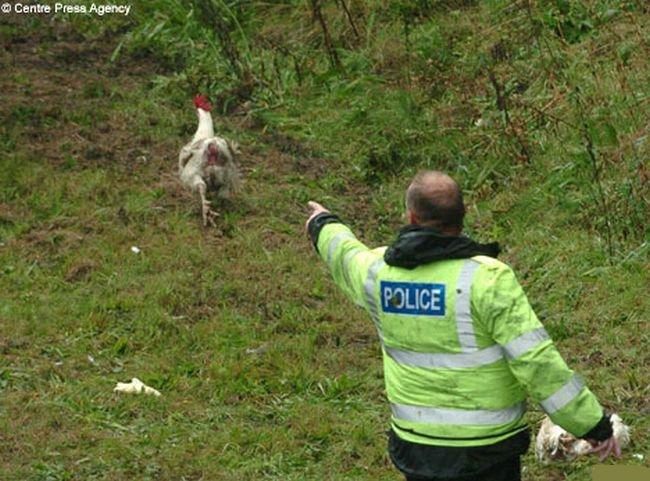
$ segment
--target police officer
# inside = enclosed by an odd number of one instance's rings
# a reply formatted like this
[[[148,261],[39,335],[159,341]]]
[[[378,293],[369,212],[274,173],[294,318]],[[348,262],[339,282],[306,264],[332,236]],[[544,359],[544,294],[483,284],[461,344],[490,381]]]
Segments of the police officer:
[[[392,414],[388,449],[394,465],[410,480],[520,480],[520,457],[528,449],[530,432],[523,418],[527,394],[535,400],[556,424],[578,437],[590,440],[602,460],[612,452],[620,457],[620,448],[612,435],[611,423],[594,395],[567,366],[532,309],[510,266],[497,260],[498,244],[481,244],[461,235],[465,209],[458,183],[440,171],[424,171],[415,176],[406,193],[406,214],[408,222],[391,246],[371,250],[358,240],[341,220],[315,201],[308,204],[312,212],[305,226],[319,254],[328,263],[335,281],[351,300],[368,311],[376,327],[382,348],[386,391]]]

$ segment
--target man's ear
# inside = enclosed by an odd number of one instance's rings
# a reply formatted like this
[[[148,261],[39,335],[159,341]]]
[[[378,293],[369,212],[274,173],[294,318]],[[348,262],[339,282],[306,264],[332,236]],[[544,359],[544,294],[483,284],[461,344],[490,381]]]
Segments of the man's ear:
[[[407,220],[409,224],[413,225],[417,225],[420,223],[420,219],[418,217],[414,212],[409,209],[406,213]]]

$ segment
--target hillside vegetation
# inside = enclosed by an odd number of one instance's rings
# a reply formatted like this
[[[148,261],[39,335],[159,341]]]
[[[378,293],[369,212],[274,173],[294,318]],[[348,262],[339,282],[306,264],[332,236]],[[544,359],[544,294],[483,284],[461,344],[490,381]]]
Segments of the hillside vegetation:
[[[315,199],[339,213],[370,246],[390,244],[403,220],[403,193],[411,177],[423,167],[444,170],[460,181],[468,206],[467,233],[481,241],[499,240],[538,314],[569,364],[581,374],[608,409],[619,413],[632,428],[632,445],[619,463],[648,465],[650,446],[648,350],[650,85],[650,9],[645,1],[570,0],[478,1],[466,0],[381,2],[366,0],[244,2],[216,0],[134,2],[130,16],[4,15],[0,19],[0,402],[0,480],[95,480],[400,479],[385,453],[389,413],[383,395],[381,353],[371,321],[339,294],[303,232],[307,200]],[[202,229],[197,198],[182,188],[176,178],[177,153],[196,128],[191,96],[204,92],[214,101],[217,132],[241,143],[242,190],[229,202],[222,203],[216,228]],[[525,459],[525,481],[588,480],[593,459],[541,467],[530,453]],[[136,377],[164,393],[160,398],[114,395],[114,383]],[[543,413],[530,405],[529,420],[535,428]]]

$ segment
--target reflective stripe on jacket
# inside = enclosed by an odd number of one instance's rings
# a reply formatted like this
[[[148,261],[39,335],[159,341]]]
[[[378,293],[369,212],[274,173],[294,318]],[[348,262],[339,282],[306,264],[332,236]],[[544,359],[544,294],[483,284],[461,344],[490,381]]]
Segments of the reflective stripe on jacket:
[[[317,250],[330,267],[335,281],[351,300],[368,311],[377,330],[382,347],[387,397],[391,408],[393,430],[403,439],[416,443],[446,446],[478,446],[496,443],[524,429],[525,397],[529,394],[556,423],[576,436],[582,436],[597,424],[604,414],[594,395],[567,366],[533,311],[512,270],[500,261],[486,256],[430,262],[412,269],[389,266],[383,260],[384,248],[370,250],[354,236],[348,227],[339,223],[323,225],[318,236]]]

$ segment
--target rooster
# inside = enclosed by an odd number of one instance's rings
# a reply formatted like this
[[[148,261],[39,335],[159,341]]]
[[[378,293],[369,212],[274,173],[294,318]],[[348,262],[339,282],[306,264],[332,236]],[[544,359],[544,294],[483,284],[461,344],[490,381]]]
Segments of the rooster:
[[[204,226],[214,223],[214,218],[219,214],[211,209],[211,205],[206,196],[208,190],[214,191],[219,198],[227,198],[238,183],[238,172],[234,160],[235,155],[239,153],[235,143],[214,135],[213,121],[210,111],[212,106],[204,95],[197,95],[194,99],[198,120],[198,127],[191,141],[182,148],[179,155],[179,173],[182,183],[200,194],[203,222]]]
[[[559,426],[555,425],[547,415],[543,421],[536,438],[536,456],[538,460],[546,464],[551,461],[557,461],[562,460],[571,461],[580,456],[591,452],[592,445],[587,441],[582,439],[578,439]],[[610,418],[614,437],[618,442],[621,447],[625,447],[630,443],[629,431],[629,427],[623,423],[621,418],[616,414],[612,414]]]

